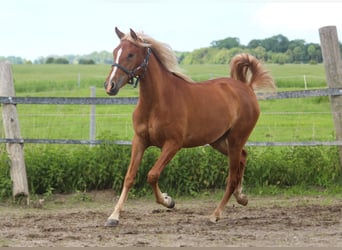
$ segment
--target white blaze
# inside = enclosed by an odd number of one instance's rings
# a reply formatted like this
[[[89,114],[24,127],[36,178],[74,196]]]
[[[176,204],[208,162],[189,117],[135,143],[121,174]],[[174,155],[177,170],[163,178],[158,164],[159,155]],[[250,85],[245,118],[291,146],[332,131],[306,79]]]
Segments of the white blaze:
[[[117,53],[117,55],[115,59],[115,63],[118,64],[119,64],[119,60],[122,52],[122,49],[121,46]],[[114,67],[113,69],[108,83],[110,84],[118,68],[119,67],[115,66]]]

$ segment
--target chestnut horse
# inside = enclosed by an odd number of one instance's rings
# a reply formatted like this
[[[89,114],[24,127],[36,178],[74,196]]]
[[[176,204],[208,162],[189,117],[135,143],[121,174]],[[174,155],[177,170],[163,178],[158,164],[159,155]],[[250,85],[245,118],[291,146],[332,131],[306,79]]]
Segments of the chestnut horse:
[[[180,149],[186,147],[194,147],[208,144],[220,152],[229,157],[229,175],[224,196],[210,217],[210,221],[214,222],[218,221],[227,202],[233,194],[239,204],[247,205],[248,199],[242,192],[242,182],[246,161],[247,153],[244,147],[259,117],[259,108],[256,96],[253,89],[260,87],[267,87],[274,88],[274,83],[269,73],[264,70],[260,62],[252,56],[247,54],[241,54],[234,57],[230,63],[231,78],[221,78],[195,83],[188,77],[180,73],[175,55],[169,46],[143,34],[138,34],[131,30],[127,35],[115,28],[116,33],[120,40],[120,44],[113,51],[114,63],[104,84],[105,90],[108,95],[116,95],[125,84],[140,80],[139,89],[140,96],[133,115],[133,125],[135,133],[133,138],[130,163],[125,178],[121,194],[113,212],[108,219],[105,226],[116,226],[119,221],[120,212],[132,186],[145,150],[152,145],[161,148],[161,154],[148,174],[147,179],[153,190],[157,202],[168,208],[173,208],[175,204],[172,198],[165,193],[162,193],[158,186],[158,178],[165,167]]]

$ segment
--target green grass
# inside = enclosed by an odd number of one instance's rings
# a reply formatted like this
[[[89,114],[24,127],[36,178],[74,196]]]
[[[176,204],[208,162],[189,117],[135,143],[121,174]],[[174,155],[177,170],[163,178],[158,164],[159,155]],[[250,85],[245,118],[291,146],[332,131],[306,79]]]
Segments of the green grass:
[[[315,98],[297,99],[290,99],[274,100],[260,101],[260,104],[262,112],[256,127],[250,138],[251,141],[256,141],[260,140],[267,141],[296,141],[319,140],[334,140],[335,136],[335,132],[332,117],[330,110],[330,104],[328,98],[314,97]]]
[[[308,88],[313,88],[326,87],[326,84],[324,68],[322,64],[313,65],[303,64],[287,64],[285,65],[271,64],[264,65],[268,71],[270,71],[278,87],[282,89],[285,88],[290,88],[301,89],[305,88],[304,75],[306,79],[306,84]],[[224,77],[229,75],[229,69],[228,65],[218,65],[182,65],[184,72],[192,77],[196,81],[200,81],[205,80],[211,78],[220,77]]]
[[[61,92],[65,94],[79,87],[83,89],[91,85],[98,86],[101,82],[103,83],[105,74],[107,73],[102,65],[87,66],[81,65],[13,65],[13,72],[16,92],[18,96],[22,95],[43,94],[52,94],[55,92]],[[81,82],[80,87],[78,84],[79,73]]]
[[[257,125],[249,141],[291,141],[314,140],[333,140],[335,135],[328,96],[311,98],[274,100],[260,101],[261,115]],[[107,97],[103,88],[103,83],[110,69],[110,65],[13,65],[13,72],[16,92],[17,96],[58,97],[90,97],[90,86],[96,86],[96,97]],[[18,110],[21,129],[23,138],[85,139],[89,139],[89,120],[90,106],[86,105],[18,105]],[[304,76],[306,74],[307,88],[318,88],[325,87],[325,78],[323,65],[314,65],[294,64],[292,65],[266,65],[276,82],[279,91],[299,89],[304,89]],[[134,105],[96,105],[97,137],[107,134],[117,139],[130,140],[134,134],[131,123],[131,115],[134,109]],[[215,77],[228,75],[228,65],[182,65],[184,72],[197,81],[204,80]],[[138,96],[139,89],[126,85],[119,93],[118,97],[131,96]]]

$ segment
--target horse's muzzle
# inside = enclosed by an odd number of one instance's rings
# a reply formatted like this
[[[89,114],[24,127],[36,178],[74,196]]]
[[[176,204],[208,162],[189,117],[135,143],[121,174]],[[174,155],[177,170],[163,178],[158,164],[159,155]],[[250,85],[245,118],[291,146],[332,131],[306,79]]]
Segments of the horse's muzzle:
[[[104,86],[105,90],[108,95],[112,96],[116,95],[119,91],[120,87],[117,86],[119,85],[112,83],[114,82],[106,83],[108,82],[104,82]]]

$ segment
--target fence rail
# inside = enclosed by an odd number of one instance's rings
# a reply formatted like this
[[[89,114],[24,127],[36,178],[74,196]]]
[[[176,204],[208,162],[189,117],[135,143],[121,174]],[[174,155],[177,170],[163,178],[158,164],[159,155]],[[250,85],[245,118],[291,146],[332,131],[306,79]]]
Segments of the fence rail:
[[[138,97],[120,97],[110,98],[82,97],[6,97],[0,96],[0,104],[36,104],[59,105],[135,105],[138,101]],[[324,89],[318,89],[294,91],[288,91],[272,93],[257,93],[258,99],[264,100],[275,99],[302,98],[328,96],[342,96],[342,89],[338,88],[326,88]],[[131,141],[119,140],[110,141],[102,140],[87,140],[65,139],[32,139],[28,138],[24,139],[0,138],[0,143],[39,144],[80,144],[97,145],[105,143],[123,145],[131,145]],[[245,146],[342,146],[342,141],[304,141],[302,142],[248,142]]]
[[[93,145],[108,144],[127,145],[131,145],[131,141],[121,140],[86,140],[64,139],[18,139],[4,138],[0,138],[0,143],[7,143],[30,144],[80,144]],[[265,146],[322,146],[342,146],[342,141],[304,141],[302,142],[247,142],[245,146],[253,146],[251,147],[258,146],[256,147]]]
[[[111,105],[115,104],[122,105],[132,105],[137,104],[138,97],[125,97],[107,98],[85,97],[20,97],[6,97],[0,96],[0,103],[5,104],[36,104],[77,105]],[[297,91],[288,91],[272,93],[257,93],[258,99],[266,100],[275,99],[302,98],[310,97],[331,96],[337,96],[342,95],[342,89],[338,88],[328,88],[324,89],[317,89]]]
[[[27,97],[0,97],[0,103],[5,104],[45,104],[54,105],[52,104],[61,105],[98,105],[102,104],[106,105],[121,104],[136,104],[138,99],[137,97],[129,97],[107,98],[85,97]]]

